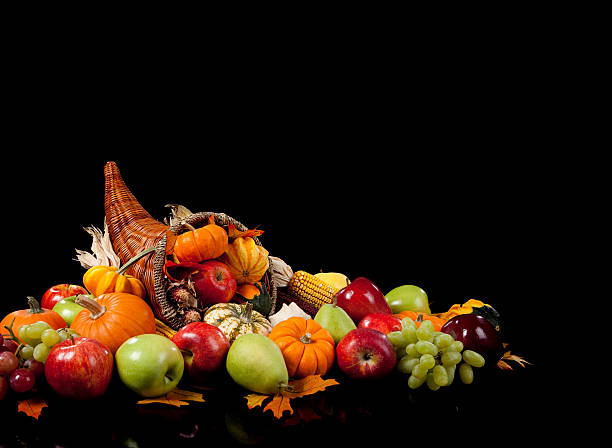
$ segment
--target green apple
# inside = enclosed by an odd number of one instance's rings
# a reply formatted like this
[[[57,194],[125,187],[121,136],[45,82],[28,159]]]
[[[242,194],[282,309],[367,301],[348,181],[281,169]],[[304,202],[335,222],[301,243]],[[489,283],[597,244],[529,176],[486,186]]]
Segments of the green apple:
[[[58,313],[64,320],[69,327],[76,316],[84,307],[75,303],[76,295],[59,300],[53,307],[52,310]],[[92,294],[89,296],[93,298]]]
[[[356,328],[356,326],[354,322],[344,309],[334,303],[329,303],[321,306],[314,318],[315,321],[330,332],[336,345],[347,333]]]
[[[413,285],[403,285],[393,289],[386,294],[385,298],[392,310],[393,314],[397,314],[403,311],[410,311],[419,312],[427,314],[431,314],[428,297],[424,290],[417,286]]]
[[[288,372],[282,352],[275,342],[262,334],[250,333],[239,336],[232,344],[229,349],[226,360],[226,369],[233,380],[241,386],[251,391],[266,394],[277,394],[282,387],[289,383]]]
[[[166,394],[177,386],[183,375],[184,369],[184,362],[182,353],[173,341],[159,334],[143,334],[128,339],[120,346],[115,355],[118,374],[122,382],[131,390],[144,397],[156,397]]]

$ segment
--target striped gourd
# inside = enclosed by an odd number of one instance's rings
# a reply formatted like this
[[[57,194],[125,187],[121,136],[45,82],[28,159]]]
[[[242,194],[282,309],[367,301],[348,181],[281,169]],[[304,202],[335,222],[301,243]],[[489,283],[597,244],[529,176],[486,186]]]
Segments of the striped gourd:
[[[296,271],[289,282],[288,287],[288,291],[291,295],[312,306],[318,309],[324,304],[332,303],[335,295],[339,290],[337,288],[307,272],[303,271]]]
[[[212,306],[207,310],[202,319],[203,321],[216,326],[225,334],[231,345],[240,335],[251,333],[258,333],[266,336],[271,330],[272,326],[268,319],[258,312],[254,310],[252,303],[239,304],[231,303],[219,303]]]

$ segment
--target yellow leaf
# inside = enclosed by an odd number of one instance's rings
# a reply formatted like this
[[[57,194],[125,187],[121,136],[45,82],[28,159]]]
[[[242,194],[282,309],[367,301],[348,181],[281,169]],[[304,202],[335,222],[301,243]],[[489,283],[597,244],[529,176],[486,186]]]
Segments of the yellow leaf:
[[[27,415],[36,419],[37,419],[42,411],[42,409],[48,406],[43,398],[39,397],[35,397],[23,400],[19,400],[18,405],[18,411],[23,412]]]
[[[270,397],[268,395],[254,394],[250,394],[245,397],[247,400],[247,406],[250,410],[251,409],[257,406],[261,406],[265,400]]]
[[[264,408],[264,412],[271,410],[274,416],[279,420],[285,411],[289,411],[289,415],[294,412],[290,404],[291,399],[313,394],[323,390],[330,386],[339,384],[335,379],[328,379],[324,380],[320,375],[312,375],[301,379],[293,380],[276,395],[250,394],[245,397],[247,400],[247,406],[251,409],[254,407],[263,405],[264,401],[271,397],[273,398]]]
[[[188,401],[206,402],[201,393],[199,393],[176,388],[165,395],[141,400],[136,403],[139,404],[144,404],[159,403],[171,405],[178,407],[189,404]]]

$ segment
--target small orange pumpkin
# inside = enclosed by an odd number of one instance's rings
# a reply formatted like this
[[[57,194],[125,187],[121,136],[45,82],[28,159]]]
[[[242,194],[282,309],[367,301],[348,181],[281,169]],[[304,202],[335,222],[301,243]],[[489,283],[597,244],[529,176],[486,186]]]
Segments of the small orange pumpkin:
[[[119,268],[113,266],[103,265],[93,266],[86,271],[83,277],[83,284],[88,291],[96,297],[108,293],[125,293],[132,294],[144,299],[147,293],[144,283],[139,279],[131,275],[126,274],[127,270],[137,261],[146,255],[155,251],[155,247],[151,247],[142,251],[129,260]]]
[[[228,245],[226,250],[220,259],[227,265],[234,276],[238,284],[249,283],[255,283],[261,280],[269,266],[268,252],[264,247],[257,245],[252,237],[237,237],[232,243]]]
[[[208,224],[197,229],[186,223],[184,225],[192,230],[190,230],[177,236],[173,248],[173,252],[180,262],[193,262],[198,263],[205,260],[218,258],[224,253],[228,245],[228,234],[224,228],[215,224],[214,214],[210,216]]]
[[[14,335],[17,335],[20,327],[24,325],[28,325],[40,321],[47,322],[52,328],[57,329],[67,327],[66,323],[59,313],[45,308],[41,308],[39,303],[34,297],[28,296],[27,299],[29,305],[28,309],[14,311],[5,316],[0,323],[0,332],[3,332],[7,329],[4,327],[10,327]]]
[[[123,342],[132,337],[142,334],[156,332],[155,318],[152,310],[144,300],[136,295],[124,293],[101,294],[95,300],[86,295],[78,295],[74,302],[86,308],[76,315],[70,327],[76,331],[79,335],[97,340],[104,345],[114,354]]]
[[[332,367],[335,357],[334,341],[329,331],[312,319],[306,319],[302,317],[294,316],[277,324],[270,333],[268,337],[274,341],[281,350],[288,370],[289,376],[293,378],[303,378],[307,376],[316,374],[323,375]]]
[[[421,322],[425,320],[431,320],[434,326],[434,331],[440,331],[442,327],[447,321],[435,316],[422,313],[418,313],[413,311],[401,311],[403,312],[393,315],[401,319],[408,317],[415,321],[417,328],[420,326]]]

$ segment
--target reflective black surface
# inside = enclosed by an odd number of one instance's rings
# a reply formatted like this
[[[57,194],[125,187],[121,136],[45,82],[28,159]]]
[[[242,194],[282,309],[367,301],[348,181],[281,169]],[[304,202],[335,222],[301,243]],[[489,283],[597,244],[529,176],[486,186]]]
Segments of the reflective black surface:
[[[427,290],[433,312],[444,311],[453,304],[476,298],[492,305],[500,312],[505,341],[511,350],[534,364],[525,369],[513,363],[514,371],[479,371],[472,386],[457,384],[447,389],[410,391],[401,374],[376,382],[351,382],[335,369],[328,375],[341,383],[323,392],[291,402],[299,419],[288,417],[278,420],[259,409],[246,408],[245,392],[228,381],[203,392],[206,402],[176,408],[159,404],[136,405],[136,398],[116,382],[102,399],[79,403],[62,401],[51,393],[43,393],[48,403],[37,421],[17,412],[14,399],[1,402],[0,442],[6,446],[224,446],[245,443],[287,447],[296,444],[335,446],[420,446],[428,440],[452,445],[493,446],[507,442],[518,444],[528,434],[537,441],[551,432],[544,419],[555,411],[548,392],[552,374],[546,370],[544,342],[545,313],[558,302],[546,289],[551,280],[545,276],[548,238],[529,163],[505,158],[511,171],[495,163],[483,166],[477,153],[440,156],[430,152],[404,151],[410,158],[399,160],[390,137],[370,135],[363,140],[353,136],[349,143],[369,147],[369,153],[343,152],[339,160],[327,157],[335,151],[305,138],[283,153],[258,150],[245,156],[231,140],[196,145],[197,157],[184,155],[195,150],[184,141],[167,136],[112,153],[105,151],[104,137],[88,147],[88,154],[73,157],[50,153],[31,164],[25,154],[14,167],[22,176],[7,183],[5,191],[16,191],[21,199],[15,203],[6,250],[12,266],[1,313],[23,308],[26,295],[40,296],[49,287],[59,283],[80,283],[83,271],[74,258],[75,248],[88,249],[92,241],[81,227],[103,224],[104,162],[115,159],[127,184],[141,203],[158,220],[168,215],[165,203],[180,203],[195,211],[221,211],[252,227],[259,226],[265,232],[261,240],[270,253],[283,259],[296,270],[342,272],[350,277],[367,276],[385,292],[402,284],[415,284]],[[269,144],[278,150],[288,149],[280,137]],[[76,147],[79,139],[72,139],[69,146]],[[153,154],[151,147],[165,150]]]

